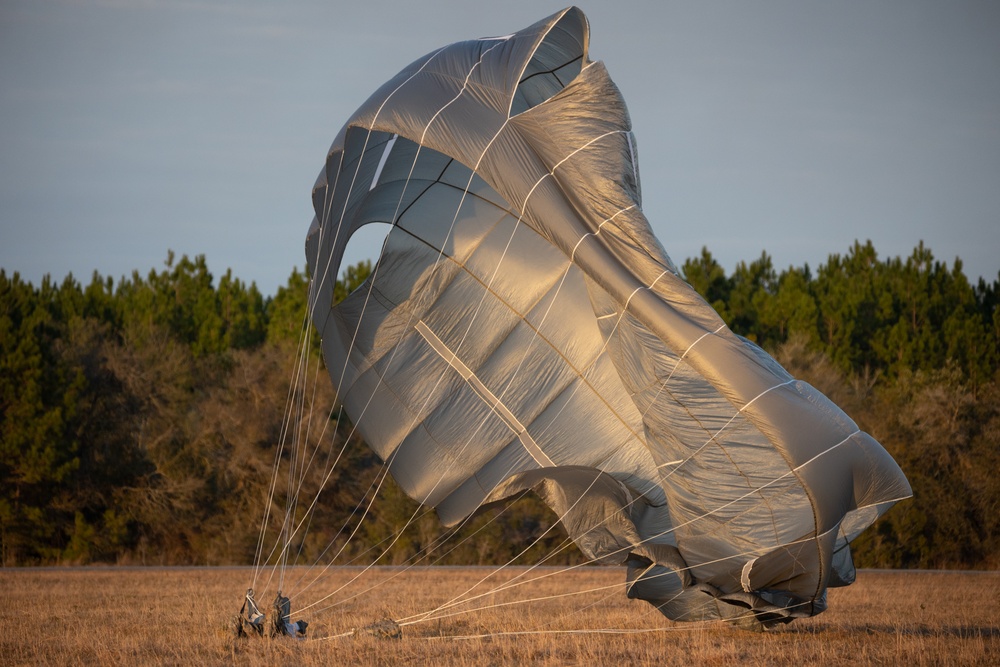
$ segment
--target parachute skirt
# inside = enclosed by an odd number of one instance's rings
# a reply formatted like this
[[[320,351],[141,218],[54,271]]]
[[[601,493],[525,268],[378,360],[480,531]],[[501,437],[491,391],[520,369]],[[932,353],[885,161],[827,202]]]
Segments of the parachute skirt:
[[[625,103],[602,64],[588,59],[589,25],[580,9],[569,8],[512,35],[460,42],[421,57],[376,91],[338,133],[313,191],[315,216],[305,243],[311,275],[309,306],[332,382],[350,418],[408,496],[435,508],[444,524],[455,525],[490,504],[531,489],[554,510],[583,554],[598,562],[628,566],[627,595],[648,601],[673,620],[740,619],[766,625],[822,612],[828,587],[849,584],[855,577],[848,543],[893,504],[911,494],[906,478],[884,449],[814,387],[793,378],[761,348],[731,332],[717,314],[680,276],[642,213],[637,149]],[[374,221],[392,224],[380,258],[367,282],[336,305],[332,293],[349,238],[361,227]]]

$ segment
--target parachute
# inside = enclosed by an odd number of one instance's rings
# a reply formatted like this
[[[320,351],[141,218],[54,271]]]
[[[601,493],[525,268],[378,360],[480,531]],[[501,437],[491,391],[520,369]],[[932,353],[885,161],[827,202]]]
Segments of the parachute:
[[[450,526],[505,498],[531,489],[552,509],[583,554],[595,562],[627,567],[627,596],[649,601],[671,620],[750,619],[763,626],[817,614],[826,607],[826,588],[850,584],[855,574],[848,543],[895,502],[912,495],[905,476],[885,450],[818,390],[792,377],[760,347],[730,331],[714,310],[683,280],[642,213],[637,149],[625,103],[602,63],[588,58],[589,25],[582,11],[572,6],[512,35],[458,42],[421,57],[379,88],[347,122],[333,143],[313,191],[315,216],[306,238],[310,317],[321,336],[324,361],[345,411],[402,489]],[[363,285],[337,304],[332,293],[350,236],[369,222],[391,224],[375,269]]]

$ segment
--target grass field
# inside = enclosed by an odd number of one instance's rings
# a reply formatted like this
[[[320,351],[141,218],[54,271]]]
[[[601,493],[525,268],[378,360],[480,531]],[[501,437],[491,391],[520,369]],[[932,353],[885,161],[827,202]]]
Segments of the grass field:
[[[292,618],[309,620],[308,640],[248,638],[235,641],[227,630],[227,622],[238,610],[253,572],[245,568],[110,568],[0,569],[0,665],[195,665],[208,664],[273,665],[388,664],[392,665],[615,664],[906,664],[1000,664],[1000,573],[860,572],[855,585],[830,591],[828,612],[760,634],[721,624],[671,623],[646,603],[628,600],[622,592],[623,569],[592,567],[553,575],[555,569],[508,568],[479,586],[475,593],[541,576],[534,581],[480,597],[469,605],[450,608],[420,622],[420,616],[474,585],[493,570],[482,568],[375,568],[328,600],[300,613],[299,608],[337,589],[361,571],[348,568],[333,569],[293,600]],[[336,635],[387,618],[402,621],[402,640]],[[281,584],[288,593],[309,584],[313,573],[290,569]],[[278,583],[274,579],[260,601],[268,608]]]

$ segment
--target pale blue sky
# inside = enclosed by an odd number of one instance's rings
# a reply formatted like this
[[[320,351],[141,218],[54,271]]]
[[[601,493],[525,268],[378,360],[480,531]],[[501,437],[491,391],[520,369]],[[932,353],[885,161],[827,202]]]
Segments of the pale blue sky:
[[[416,58],[446,43],[518,30],[566,6],[549,0],[459,1],[368,0],[348,5],[334,1],[1,1],[0,22],[0,267],[37,283],[46,272],[60,279],[69,271],[87,283],[93,269],[114,276],[161,267],[168,252],[205,255],[216,277],[229,268],[271,294],[303,260],[303,242],[311,216],[310,191],[330,143],[347,117],[383,82]],[[1000,258],[1000,3],[984,1],[668,1],[580,1],[592,27],[591,58],[603,60],[627,99],[638,141],[645,214],[677,264],[707,245],[728,270],[767,249],[779,268],[808,262],[814,269],[833,252],[845,253],[855,239],[871,239],[882,256],[908,255],[922,238],[940,261],[962,257],[967,276],[997,279]],[[371,240],[348,257],[350,262],[378,250]]]

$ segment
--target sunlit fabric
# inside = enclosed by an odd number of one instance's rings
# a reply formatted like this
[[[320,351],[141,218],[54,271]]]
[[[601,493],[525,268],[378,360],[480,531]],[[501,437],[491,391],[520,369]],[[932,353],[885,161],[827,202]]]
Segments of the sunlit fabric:
[[[637,149],[625,103],[602,63],[588,60],[588,24],[581,10],[571,7],[512,35],[459,42],[420,58],[378,89],[348,121],[335,140],[314,190],[315,217],[305,246],[311,275],[310,309],[331,378],[348,415],[407,495],[436,509],[443,523],[453,526],[488,504],[531,489],[551,507],[582,552],[601,563],[627,565],[627,595],[647,600],[674,620],[749,618],[764,625],[822,612],[827,587],[849,584],[855,576],[848,543],[896,501],[911,495],[905,476],[883,448],[816,389],[792,377],[762,349],[729,331],[718,315],[680,276],[642,213]],[[342,302],[333,304],[333,288],[348,240],[358,228],[374,221],[393,224],[371,278]]]

